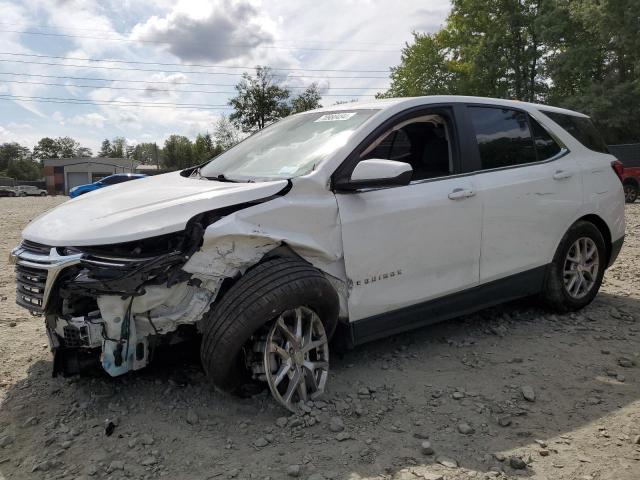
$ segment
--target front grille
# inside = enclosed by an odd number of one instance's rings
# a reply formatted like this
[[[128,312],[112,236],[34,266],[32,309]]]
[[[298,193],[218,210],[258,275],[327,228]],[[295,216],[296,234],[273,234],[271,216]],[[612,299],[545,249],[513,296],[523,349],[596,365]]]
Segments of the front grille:
[[[12,250],[10,260],[16,265],[17,289],[16,300],[18,304],[34,313],[44,313],[47,308],[47,304],[57,277],[63,269],[79,263],[83,254],[60,255],[57,249],[23,239],[22,244]]]
[[[30,241],[25,239],[21,241],[21,246],[24,250],[28,252],[33,253],[44,255],[49,255],[52,247],[48,246],[38,243]]]
[[[16,265],[16,273],[17,285],[16,300],[18,304],[34,312],[43,312],[43,307],[46,283],[47,279],[48,271],[43,269],[28,267],[21,265]]]

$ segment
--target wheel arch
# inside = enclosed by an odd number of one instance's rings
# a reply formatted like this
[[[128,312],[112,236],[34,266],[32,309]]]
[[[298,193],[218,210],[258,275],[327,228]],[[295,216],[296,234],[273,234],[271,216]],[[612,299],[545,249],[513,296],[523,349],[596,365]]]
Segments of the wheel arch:
[[[575,225],[577,222],[584,221],[588,222],[592,224],[599,230],[602,235],[605,242],[607,260],[606,264],[610,263],[609,262],[612,248],[612,237],[610,228],[607,224],[601,217],[596,214],[588,214],[581,217],[574,222],[571,226]]]
[[[631,176],[630,176],[623,179],[623,185],[633,185],[637,187],[638,188],[640,188],[640,182],[638,178]]]
[[[250,272],[261,265],[272,260],[285,258],[294,259],[305,264],[323,274],[338,297],[338,309],[341,314],[343,307],[343,294],[333,281],[333,277],[311,262],[300,255],[289,245],[284,242],[266,253],[256,262],[248,267],[242,273],[238,272],[234,277],[226,277],[222,282],[212,306],[219,303],[234,285]],[[327,325],[329,336],[332,337],[336,330],[338,314],[336,320]]]

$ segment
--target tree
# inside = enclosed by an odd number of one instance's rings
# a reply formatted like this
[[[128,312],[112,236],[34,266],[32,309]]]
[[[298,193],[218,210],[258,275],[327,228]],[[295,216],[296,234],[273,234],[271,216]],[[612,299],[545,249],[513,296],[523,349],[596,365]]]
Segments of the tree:
[[[448,51],[440,34],[421,34],[413,32],[414,44],[404,46],[401,56],[401,65],[391,68],[391,85],[388,91],[378,95],[378,97],[404,97],[426,95],[453,94],[457,93],[457,84],[456,73],[452,65],[447,58]]]
[[[17,159],[9,162],[6,172],[7,176],[20,180],[39,180],[42,178],[41,165],[37,162],[30,159]]]
[[[109,139],[104,139],[101,145],[101,149],[99,153],[98,152],[98,157],[104,157],[102,158],[110,157],[112,152],[112,148],[111,143]]]
[[[321,97],[317,83],[313,83],[308,87],[298,96],[292,100],[291,113],[298,113],[322,107],[320,103]]]
[[[291,92],[277,84],[269,68],[257,66],[255,78],[244,72],[241,82],[234,86],[238,94],[228,102],[235,110],[229,118],[236,126],[244,132],[252,132],[263,128],[270,123],[289,114],[291,109],[287,103]]]
[[[165,142],[162,152],[162,160],[164,167],[168,170],[175,170],[184,169],[197,163],[193,160],[192,143],[187,137],[178,135],[171,135]]]
[[[91,149],[87,147],[78,147],[76,151],[76,152],[75,156],[83,158],[89,158],[93,156],[93,153]]]
[[[214,133],[213,135],[215,140],[216,146],[222,150],[220,151],[225,151],[232,147],[240,141],[240,134],[231,121],[223,114],[218,120],[215,126]]]
[[[33,157],[37,159],[54,158],[60,158],[60,148],[58,143],[53,138],[45,137],[40,139],[33,149]]]
[[[24,160],[30,158],[31,154],[30,150],[16,142],[8,142],[0,144],[0,171],[5,171],[11,161]]]
[[[198,134],[196,140],[193,144],[193,161],[197,164],[202,163],[221,153],[224,150],[219,145],[215,145],[210,134],[206,133],[207,134]]]
[[[70,158],[75,157],[80,145],[77,141],[70,137],[60,137],[55,140],[58,152],[58,156],[61,158]]]
[[[548,47],[549,52],[545,63],[547,75],[553,82],[548,95],[548,103],[580,111],[592,116],[595,124],[609,144],[640,142],[640,82],[638,78],[640,71],[640,37],[638,33],[638,19],[640,15],[640,4],[635,0],[585,0],[581,2],[562,2],[558,4],[551,3],[543,20],[547,24],[543,38]]]
[[[110,156],[114,158],[126,158],[127,145],[125,137],[116,137],[112,139],[111,144]]]
[[[141,143],[137,144],[133,150],[132,157],[138,164],[153,165],[158,165],[159,157],[159,150],[156,143]]]

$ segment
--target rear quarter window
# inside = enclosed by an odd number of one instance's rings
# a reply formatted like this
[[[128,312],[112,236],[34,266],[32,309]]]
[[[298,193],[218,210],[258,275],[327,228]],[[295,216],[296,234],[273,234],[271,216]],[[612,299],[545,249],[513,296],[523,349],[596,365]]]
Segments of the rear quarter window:
[[[591,150],[602,153],[609,153],[606,144],[589,118],[543,110],[542,112],[563,128],[584,146]]]

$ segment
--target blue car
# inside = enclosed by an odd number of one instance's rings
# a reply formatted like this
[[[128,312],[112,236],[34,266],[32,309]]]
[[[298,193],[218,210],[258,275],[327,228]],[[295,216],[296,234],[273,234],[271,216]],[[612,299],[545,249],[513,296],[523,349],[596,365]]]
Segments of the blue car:
[[[121,173],[123,174],[116,174],[105,177],[100,180],[90,184],[81,185],[74,187],[69,190],[69,197],[74,198],[81,195],[104,187],[128,181],[146,177],[148,175],[142,174]]]

